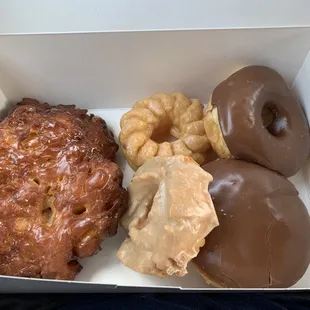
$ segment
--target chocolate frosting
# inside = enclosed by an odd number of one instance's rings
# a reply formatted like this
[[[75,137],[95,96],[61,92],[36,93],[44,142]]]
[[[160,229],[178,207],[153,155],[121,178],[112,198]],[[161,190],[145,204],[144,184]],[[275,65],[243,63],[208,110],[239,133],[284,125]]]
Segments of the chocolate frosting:
[[[212,105],[217,107],[219,121],[222,133],[229,150],[233,157],[258,163],[287,177],[294,175],[305,162],[309,154],[310,146],[309,127],[301,106],[283,79],[275,70],[261,66],[248,66],[236,72],[216,87],[212,95]],[[261,114],[265,114],[264,121]],[[265,118],[269,116],[269,121]]]
[[[214,180],[210,184],[209,189],[218,217],[220,225],[213,230],[206,238],[204,246],[195,260],[196,264],[206,277],[223,287],[243,287],[248,288],[255,287],[259,288],[270,287],[289,287],[296,283],[303,275],[307,269],[310,261],[310,224],[308,212],[300,198],[294,185],[278,174],[256,164],[234,159],[222,159],[206,164],[203,168],[213,176]]]

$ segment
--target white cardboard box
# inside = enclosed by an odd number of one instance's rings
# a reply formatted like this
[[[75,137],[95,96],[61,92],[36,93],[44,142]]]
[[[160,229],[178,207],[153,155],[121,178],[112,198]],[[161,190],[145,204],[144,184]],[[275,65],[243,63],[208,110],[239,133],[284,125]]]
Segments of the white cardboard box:
[[[54,104],[75,104],[79,107],[88,108],[90,112],[102,116],[117,136],[119,132],[119,118],[137,100],[157,92],[168,92],[181,91],[190,97],[197,97],[205,104],[214,87],[227,76],[245,65],[256,64],[269,66],[279,71],[295,89],[310,120],[310,27],[293,27],[292,28],[200,30],[119,32],[92,33],[19,35],[0,35],[0,103],[2,111],[6,111],[10,104],[18,101],[24,97],[34,98]],[[102,246],[103,250],[95,256],[81,261],[84,268],[74,282],[26,279],[10,277],[0,277],[0,292],[113,292],[138,290],[143,291],[154,291],[178,289],[187,290],[216,290],[206,287],[205,282],[190,265],[189,274],[183,278],[174,277],[163,279],[138,274],[124,267],[114,255],[125,236],[125,232],[120,229],[117,236],[105,241]],[[303,201],[310,211],[310,163],[291,179],[297,188]],[[124,186],[128,184],[133,173],[124,159],[119,153],[118,162],[125,172]],[[292,289],[310,289],[310,268],[305,275]]]

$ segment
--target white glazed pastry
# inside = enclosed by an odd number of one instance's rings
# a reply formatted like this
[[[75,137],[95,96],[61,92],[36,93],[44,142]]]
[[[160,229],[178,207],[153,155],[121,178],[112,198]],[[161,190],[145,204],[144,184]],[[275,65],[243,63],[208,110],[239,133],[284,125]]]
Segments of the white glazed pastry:
[[[184,276],[187,272],[187,265],[198,253],[200,248],[204,245],[206,236],[219,224],[208,189],[209,182],[212,181],[212,176],[202,169],[192,158],[180,155],[171,157],[156,157],[149,160],[137,170],[128,188],[129,196],[129,206],[121,221],[122,225],[129,231],[129,237],[122,244],[117,254],[121,262],[129,268],[138,272],[163,277],[170,275]]]

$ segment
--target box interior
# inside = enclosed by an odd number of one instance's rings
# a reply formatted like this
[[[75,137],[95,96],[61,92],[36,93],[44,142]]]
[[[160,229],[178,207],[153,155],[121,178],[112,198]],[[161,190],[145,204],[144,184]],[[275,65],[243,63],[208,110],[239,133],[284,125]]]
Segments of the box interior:
[[[182,91],[189,97],[198,98],[205,104],[216,85],[230,74],[246,65],[255,64],[270,66],[279,71],[293,87],[302,103],[310,121],[310,28],[284,28],[279,29],[167,31],[116,33],[32,35],[0,36],[0,108],[4,116],[10,106],[25,97],[34,98],[54,104],[74,104],[104,118],[117,137],[120,131],[119,124],[120,117],[138,100],[158,92],[169,92]],[[84,268],[74,282],[83,283],[104,284],[103,288],[110,289],[117,286],[136,287],[198,289],[208,289],[205,282],[190,264],[188,275],[182,278],[174,277],[164,279],[138,274],[123,266],[114,255],[127,234],[120,228],[118,234],[102,244],[102,251],[95,256],[81,261]],[[290,179],[297,188],[303,201],[310,211],[310,163]],[[125,173],[124,186],[128,185],[133,172],[119,151],[117,161]],[[22,290],[27,280],[10,277],[0,277],[1,286],[10,283]],[[307,273],[293,288],[302,289],[310,289],[310,268]],[[48,285],[55,281],[43,280],[30,280],[32,287],[41,287],[43,282]],[[67,281],[56,281],[61,284]]]

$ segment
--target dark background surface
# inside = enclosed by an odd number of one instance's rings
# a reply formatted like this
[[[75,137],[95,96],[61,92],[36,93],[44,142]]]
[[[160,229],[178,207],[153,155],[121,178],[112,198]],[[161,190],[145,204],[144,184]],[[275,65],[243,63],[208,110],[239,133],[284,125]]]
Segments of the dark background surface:
[[[283,293],[279,294],[269,293],[245,293],[241,294],[231,293],[224,294],[220,293],[213,293],[197,294],[189,293],[167,294],[86,294],[73,295],[61,294],[54,295],[50,294],[14,295],[1,295],[0,300],[0,309],[4,309],[35,310],[33,309],[48,310],[56,309],[65,310],[79,310],[102,309],[106,310],[115,309],[120,310],[127,309],[140,310],[138,309],[149,310],[157,309],[166,310],[182,310],[219,309],[223,310],[234,309],[274,309],[279,310],[288,309],[301,310],[310,309],[310,293],[305,292],[303,293]]]

